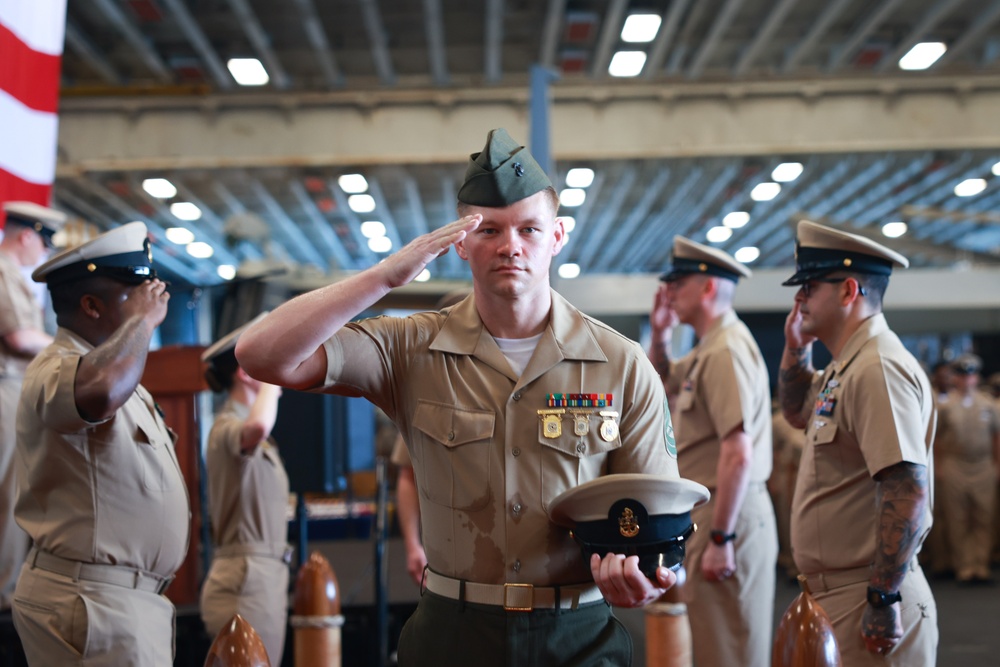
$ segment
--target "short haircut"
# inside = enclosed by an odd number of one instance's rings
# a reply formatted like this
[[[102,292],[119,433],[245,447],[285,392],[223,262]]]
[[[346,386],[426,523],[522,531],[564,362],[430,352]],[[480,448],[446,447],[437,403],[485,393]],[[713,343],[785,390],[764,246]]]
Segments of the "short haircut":
[[[219,393],[228,391],[232,388],[234,375],[239,367],[235,354],[235,347],[214,357],[208,365],[204,374],[206,381],[213,392]]]
[[[61,283],[50,287],[50,294],[53,308],[60,326],[80,308],[80,302],[83,296],[89,294],[93,295],[104,300],[108,299],[112,287],[116,285],[116,281],[102,276],[94,276],[94,277]]]
[[[553,186],[549,186],[538,192],[544,192],[552,205],[553,214],[554,216],[558,213],[559,205],[559,196],[554,187]],[[456,207],[459,216],[464,216],[473,205],[459,200]]]
[[[883,306],[884,295],[889,283],[889,276],[885,275],[865,274],[853,273],[849,275],[856,280],[860,286],[864,288],[865,294],[863,298],[874,308],[881,310]]]

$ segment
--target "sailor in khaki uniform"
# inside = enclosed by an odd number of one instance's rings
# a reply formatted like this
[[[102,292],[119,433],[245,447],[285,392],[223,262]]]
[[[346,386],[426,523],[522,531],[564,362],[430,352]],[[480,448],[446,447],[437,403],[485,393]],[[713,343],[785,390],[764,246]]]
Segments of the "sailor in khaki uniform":
[[[18,523],[34,541],[18,580],[13,603],[13,620],[32,667],[59,665],[169,667],[173,662],[174,607],[162,594],[187,552],[190,518],[187,492],[174,451],[174,440],[149,393],[139,384],[152,334],[166,315],[169,295],[152,267],[146,225],[137,222],[118,227],[76,248],[59,254],[34,271],[32,278],[48,283],[59,326],[54,342],[34,359],[27,369],[17,415],[17,458],[19,493],[15,512]]]
[[[775,515],[766,486],[772,467],[771,403],[767,369],[755,340],[731,307],[737,281],[752,273],[727,253],[675,236],[671,271],[663,275],[651,319],[653,343],[650,356],[669,394],[676,396],[674,418],[680,474],[704,485],[712,492],[712,501],[694,511],[694,521],[703,528],[692,537],[685,563],[688,574],[682,596],[688,607],[695,663],[706,665],[737,665],[763,667],[769,666],[778,542]],[[667,350],[677,321],[693,326],[700,341],[687,356],[671,362]]]
[[[53,236],[65,223],[66,215],[58,211],[29,202],[8,202],[3,205],[6,221],[0,246],[0,611],[9,609],[17,577],[29,547],[29,538],[13,519],[16,493],[14,458],[16,440],[15,417],[24,371],[33,357],[52,342],[52,338],[44,329],[42,309],[22,274],[22,269],[36,266],[46,257],[53,246]]]
[[[210,635],[215,636],[237,612],[250,624],[265,644],[271,665],[277,667],[281,663],[286,629],[289,579],[286,511],[289,492],[289,481],[277,449],[270,437],[277,415],[280,388],[253,379],[237,366],[234,349],[239,336],[248,325],[244,325],[208,347],[201,359],[208,364],[205,377],[213,391],[226,393],[226,403],[216,415],[210,434],[206,454],[209,505],[214,545],[213,561],[201,593],[201,616]]]
[[[845,665],[934,665],[938,640],[935,599],[915,558],[930,527],[933,496],[932,444],[936,423],[935,398],[925,372],[887,325],[882,312],[882,300],[893,266],[908,266],[907,260],[893,250],[861,237],[803,220],[797,227],[797,273],[784,284],[800,287],[785,327],[786,343],[779,376],[779,396],[785,418],[807,431],[793,502],[791,532],[794,559],[817,601],[830,616]],[[812,342],[819,339],[834,357],[823,373],[815,372],[811,364]]]
[[[956,385],[946,402],[939,404],[939,436],[936,441],[936,470],[939,482],[938,493],[943,505],[943,524],[948,539],[944,542],[949,551],[949,561],[954,569],[957,581],[965,583],[983,583],[991,581],[990,565],[996,489],[1000,456],[1000,410],[992,397],[978,390],[981,361],[976,355],[962,354],[952,363]]]
[[[294,299],[242,335],[236,349],[240,363],[252,375],[281,385],[366,397],[394,419],[409,448],[419,491],[424,544],[429,565],[420,604],[402,632],[399,649],[400,665],[562,665],[627,664],[631,657],[631,639],[606,605],[637,606],[658,599],[676,580],[674,573],[661,566],[652,581],[639,570],[638,557],[614,553],[584,561],[567,530],[551,523],[551,503],[562,491],[605,474],[637,472],[676,476],[676,462],[662,385],[639,346],[578,311],[549,287],[549,270],[566,237],[556,213],[558,198],[547,177],[528,152],[501,129],[490,132],[485,150],[472,156],[459,197],[461,219],[418,238],[378,265],[340,282]],[[474,294],[447,311],[348,322],[392,289],[410,282],[427,264],[453,246],[473,271]]]

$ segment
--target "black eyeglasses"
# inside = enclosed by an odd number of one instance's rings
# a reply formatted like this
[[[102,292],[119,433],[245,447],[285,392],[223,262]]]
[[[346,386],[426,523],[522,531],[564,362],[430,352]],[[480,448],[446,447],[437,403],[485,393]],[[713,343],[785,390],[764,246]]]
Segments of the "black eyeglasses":
[[[806,298],[810,298],[811,295],[817,283],[836,284],[846,281],[849,277],[843,277],[839,278],[820,278],[812,279],[801,284],[800,288]],[[864,287],[858,282],[858,291],[861,296],[866,296],[867,293]]]

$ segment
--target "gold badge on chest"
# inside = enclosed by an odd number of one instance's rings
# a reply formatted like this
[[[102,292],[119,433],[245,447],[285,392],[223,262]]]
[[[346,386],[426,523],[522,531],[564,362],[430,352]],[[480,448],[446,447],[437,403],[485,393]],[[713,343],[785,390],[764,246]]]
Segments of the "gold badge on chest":
[[[562,416],[565,412],[565,409],[550,409],[546,410],[538,410],[538,414],[542,422],[542,433],[545,438],[551,439],[560,437],[562,434]]]

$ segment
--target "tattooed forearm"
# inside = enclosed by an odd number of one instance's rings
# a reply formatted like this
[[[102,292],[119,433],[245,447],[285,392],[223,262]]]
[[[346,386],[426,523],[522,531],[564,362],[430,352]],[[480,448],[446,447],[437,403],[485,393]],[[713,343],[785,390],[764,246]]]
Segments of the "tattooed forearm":
[[[811,346],[806,347],[786,347],[783,356],[778,376],[778,397],[785,418],[794,426],[802,427],[800,415],[802,410],[803,404],[813,379],[813,370],[811,360]]]
[[[668,351],[667,343],[663,341],[655,341],[652,346],[651,360],[655,369],[664,383],[669,380],[671,372],[671,364]]]
[[[923,532],[928,493],[927,467],[903,461],[882,471],[876,477],[876,514],[878,521],[875,558],[872,575],[871,584],[881,590],[894,591],[900,586],[918,545],[918,541]]]

